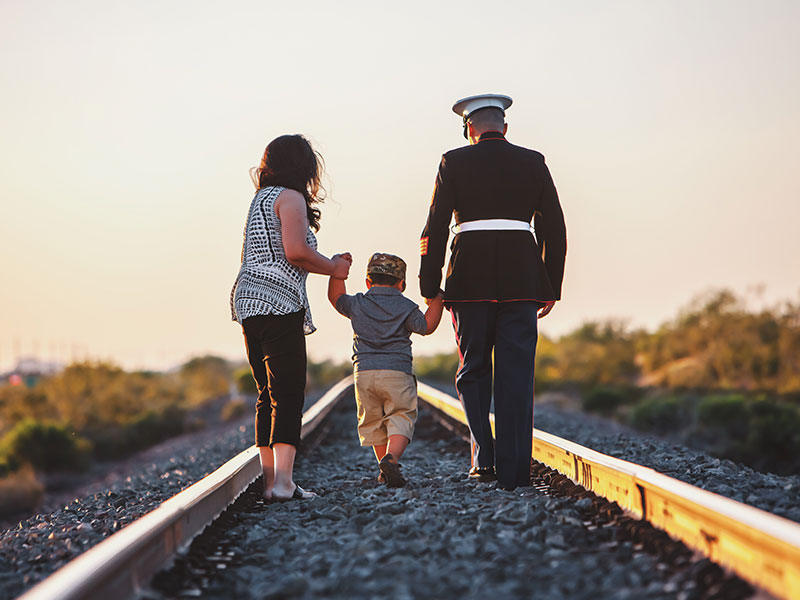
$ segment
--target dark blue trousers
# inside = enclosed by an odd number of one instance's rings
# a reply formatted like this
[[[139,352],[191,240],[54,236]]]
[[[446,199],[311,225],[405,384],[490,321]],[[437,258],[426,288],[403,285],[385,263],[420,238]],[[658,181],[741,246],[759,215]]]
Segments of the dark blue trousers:
[[[463,404],[472,436],[472,464],[481,467],[495,467],[499,485],[505,488],[530,485],[530,466],[532,442],[534,386],[534,360],[538,335],[537,312],[541,305],[535,301],[502,302],[470,302],[454,303],[451,308],[460,356],[460,366],[456,378],[456,389]],[[494,401],[496,443],[492,436],[489,418],[492,395]]]

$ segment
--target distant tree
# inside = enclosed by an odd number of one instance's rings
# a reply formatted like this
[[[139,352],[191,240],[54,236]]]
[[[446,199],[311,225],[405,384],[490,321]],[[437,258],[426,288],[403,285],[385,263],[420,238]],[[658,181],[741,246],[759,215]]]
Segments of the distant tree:
[[[330,387],[348,375],[352,373],[352,364],[349,362],[335,362],[328,360],[317,362],[309,360],[307,365],[308,389],[324,389]]]
[[[778,330],[775,355],[770,359],[778,364],[773,369],[776,371],[777,391],[784,394],[800,392],[800,302],[798,303],[787,303],[783,305],[781,315],[778,321]],[[774,365],[770,364],[768,368],[772,371]]]
[[[790,304],[781,307],[754,312],[748,311],[743,300],[728,290],[717,290],[698,297],[671,322],[664,325],[655,333],[644,337],[640,345],[640,362],[646,379],[652,384],[674,387],[700,387],[714,389],[772,390],[784,393],[800,389],[800,307]]]
[[[50,417],[69,424],[78,430],[101,428],[110,423],[125,423],[135,418],[143,412],[182,402],[184,395],[179,385],[171,378],[150,373],[127,373],[115,365],[104,363],[83,362],[70,365],[63,372],[48,379],[40,385],[56,412]]]
[[[257,394],[257,388],[250,366],[244,366],[235,370],[233,376],[236,387],[239,392],[243,394]]]
[[[233,368],[229,362],[222,358],[210,355],[193,358],[180,367],[179,374],[181,382],[184,387],[186,401],[189,406],[199,406],[229,393],[233,375]]]
[[[563,336],[548,349],[553,353],[548,366],[552,374],[558,372],[558,378],[567,382],[577,382],[589,386],[617,383],[629,383],[635,380],[639,372],[636,362],[636,353],[637,341],[643,332],[629,331],[625,323],[618,320],[587,322],[573,332]]]
[[[414,371],[419,378],[446,383],[453,383],[459,364],[459,359],[456,351],[446,353],[442,353],[430,356],[425,356],[415,357],[414,362]]]
[[[7,431],[17,423],[25,419],[42,420],[53,418],[54,408],[49,399],[40,386],[31,389],[20,386],[0,386],[0,436]]]
[[[551,385],[560,383],[563,379],[563,368],[557,346],[557,342],[553,340],[544,334],[540,334],[538,340],[535,361],[535,382],[538,390],[544,389]]]

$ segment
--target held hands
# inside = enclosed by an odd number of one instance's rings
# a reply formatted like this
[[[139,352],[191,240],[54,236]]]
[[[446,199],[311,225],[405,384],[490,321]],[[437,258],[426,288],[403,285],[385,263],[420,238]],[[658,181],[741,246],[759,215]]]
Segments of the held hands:
[[[349,275],[349,271],[352,264],[352,255],[348,252],[340,254],[335,254],[331,259],[333,263],[333,271],[330,276],[336,279],[346,280]]]
[[[427,306],[429,306],[436,301],[441,300],[443,300],[444,296],[444,291],[440,290],[438,294],[433,298],[423,298],[424,302]]]

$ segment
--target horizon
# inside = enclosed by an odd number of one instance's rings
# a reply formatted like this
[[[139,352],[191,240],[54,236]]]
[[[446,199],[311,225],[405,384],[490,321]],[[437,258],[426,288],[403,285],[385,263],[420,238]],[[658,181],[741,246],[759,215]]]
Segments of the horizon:
[[[35,362],[42,366],[58,369],[83,362],[112,364],[128,371],[150,371],[167,373],[178,369],[190,360],[207,356],[215,356],[234,364],[248,365],[246,356],[227,356],[211,353],[190,354],[171,363],[162,365],[125,364],[110,356],[93,356],[87,347],[70,349],[70,344],[64,344],[65,352],[75,354],[69,358],[50,354],[35,354],[36,350],[28,353],[10,354],[16,357],[4,368],[0,357],[0,375],[14,372],[14,368],[25,361]],[[574,333],[582,327],[594,323],[604,324],[610,322],[622,324],[625,330],[630,332],[641,331],[652,335],[661,328],[674,322],[686,309],[695,307],[715,292],[728,291],[733,293],[746,311],[751,314],[763,310],[780,312],[788,303],[795,302],[800,303],[800,293],[796,299],[785,298],[772,302],[763,302],[764,286],[750,286],[745,294],[724,288],[711,288],[694,295],[686,302],[680,305],[669,318],[653,326],[637,325],[632,323],[630,319],[611,317],[583,321],[570,330],[551,336],[545,333],[540,333],[540,338],[545,337],[557,342],[561,337]],[[331,361],[337,364],[351,361],[351,356],[325,356],[318,358],[309,353],[309,361],[316,363]],[[454,354],[458,351],[455,342],[450,350],[445,349],[427,353],[414,352],[414,358],[423,358],[445,353]],[[36,340],[29,345],[33,350],[41,345]],[[414,335],[411,342],[423,338]],[[0,346],[0,356],[6,355]]]
[[[247,2],[223,8],[207,2],[117,4],[88,0],[78,7],[42,0],[2,5],[0,80],[6,93],[0,101],[0,254],[3,262],[0,298],[0,372],[8,370],[15,357],[32,354],[110,359],[127,369],[175,367],[193,356],[212,354],[235,360],[246,358],[239,326],[229,320],[227,301],[239,264],[242,228],[253,190],[248,174],[271,139],[283,133],[303,132],[325,158],[327,191],[318,239],[322,253],[354,252],[348,292],[362,291],[366,260],[376,250],[401,255],[409,265],[408,296],[421,304],[416,282],[418,245],[441,153],[463,144],[460,119],[449,109],[457,98],[484,92],[505,93],[515,100],[507,114],[509,142],[542,151],[554,177],[566,218],[568,247],[562,300],[540,324],[542,333],[554,339],[590,321],[621,319],[650,330],[669,320],[696,295],[724,287],[762,307],[800,299],[800,238],[798,234],[800,185],[793,159],[800,151],[800,40],[795,31],[800,5],[790,1],[631,2],[553,4],[514,2],[504,5],[497,27],[484,27],[477,41],[462,16],[487,11],[478,2],[409,3],[400,8],[356,2],[341,7],[315,1],[302,8]],[[347,360],[351,345],[350,324],[327,304],[325,277],[309,275],[307,290],[318,331],[307,338],[311,360]],[[451,324],[443,323],[432,337],[413,337],[415,354],[423,356],[456,349]]]

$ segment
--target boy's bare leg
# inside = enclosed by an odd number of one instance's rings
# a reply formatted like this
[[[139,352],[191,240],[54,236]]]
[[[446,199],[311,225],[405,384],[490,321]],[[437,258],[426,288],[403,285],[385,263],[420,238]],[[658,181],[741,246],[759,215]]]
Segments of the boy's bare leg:
[[[409,438],[399,434],[389,435],[389,442],[385,453],[391,454],[391,461],[396,464],[399,460],[410,442]]]
[[[375,454],[376,458],[378,462],[384,457],[387,452],[387,444],[377,445],[373,446],[373,450]]]
[[[273,449],[269,446],[260,446],[259,450],[264,482],[264,491],[263,495],[266,500],[271,500],[275,477],[274,460]]]

